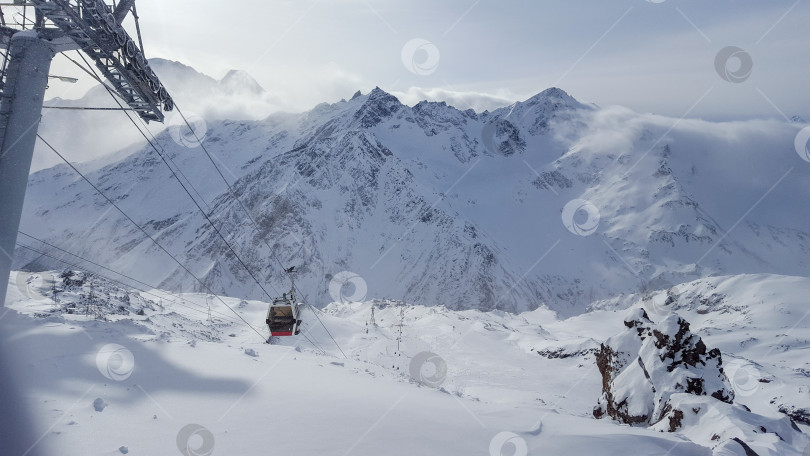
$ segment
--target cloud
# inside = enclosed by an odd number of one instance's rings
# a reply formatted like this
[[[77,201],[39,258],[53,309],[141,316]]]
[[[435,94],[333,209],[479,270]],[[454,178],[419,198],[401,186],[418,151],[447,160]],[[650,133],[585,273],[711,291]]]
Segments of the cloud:
[[[486,110],[493,110],[501,107],[506,106],[518,101],[514,95],[508,94],[494,94],[471,91],[456,91],[440,88],[434,88],[410,87],[407,91],[403,92],[397,91],[391,91],[392,95],[396,96],[402,103],[409,105],[414,105],[423,100],[432,101],[442,101],[461,110],[472,109],[478,112]]]
[[[605,158],[604,167],[620,166],[624,167],[647,166],[651,163],[670,166],[696,202],[701,201],[700,210],[717,221],[723,229],[729,230],[738,224],[745,226],[748,214],[773,225],[803,230],[807,228],[804,222],[810,218],[810,208],[795,203],[797,196],[810,194],[810,168],[795,151],[794,139],[802,126],[774,119],[757,119],[738,121],[716,122],[694,119],[683,119],[651,114],[639,114],[625,107],[612,106],[582,114],[582,121],[587,126],[569,153],[584,154]],[[628,163],[622,163],[622,157],[628,156],[632,150],[640,158]],[[664,147],[669,147],[672,159],[663,156]],[[726,194],[729,188],[735,188],[735,194]],[[621,182],[616,185],[635,185],[630,182]]]
[[[276,112],[303,112],[325,101],[335,101],[348,97],[362,86],[361,77],[345,70],[335,63],[316,65],[316,71],[306,72],[308,76],[295,78],[294,74],[304,73],[302,69],[280,68],[261,85],[248,72],[230,70],[221,79],[216,79],[180,62],[162,59],[150,59],[151,65],[172,96],[179,108],[187,118],[200,117],[207,121],[224,120],[251,121],[260,120]],[[46,108],[40,126],[40,134],[60,152],[66,152],[71,161],[85,162],[108,156],[135,144],[146,145],[145,139],[123,112],[58,110]],[[100,85],[93,86],[85,93],[72,85],[54,85],[54,90],[49,91],[45,106],[104,107],[118,107],[110,96]],[[36,147],[32,168],[33,172],[57,164],[62,161],[40,142]],[[183,121],[176,111],[166,113],[166,123],[150,122],[146,137],[156,136],[168,126],[179,126]],[[60,94],[65,98],[50,98]],[[135,121],[143,129],[139,120]]]

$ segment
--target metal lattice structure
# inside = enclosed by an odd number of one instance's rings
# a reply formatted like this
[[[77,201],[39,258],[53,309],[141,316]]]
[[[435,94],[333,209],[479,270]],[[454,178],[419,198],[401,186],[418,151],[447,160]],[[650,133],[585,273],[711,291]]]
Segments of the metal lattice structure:
[[[31,0],[41,14],[81,48],[94,62],[103,75],[130,107],[146,120],[164,121],[163,111],[172,111],[174,104],[172,99],[149,65],[140,48],[123,27],[121,23],[133,1],[121,1],[116,8],[107,5],[101,0]]]
[[[164,121],[164,112],[174,109],[174,102],[144,57],[142,49],[121,25],[131,10],[138,30],[138,22],[134,0],[119,0],[109,5],[102,0],[11,0],[13,3],[0,3],[0,119],[0,226],[0,308],[4,305],[7,283],[5,279],[9,275],[34,147],[37,140],[42,108],[49,78],[56,77],[49,74],[52,59],[57,53],[72,50],[81,50],[90,58],[109,84],[108,89],[114,92],[145,121]]]

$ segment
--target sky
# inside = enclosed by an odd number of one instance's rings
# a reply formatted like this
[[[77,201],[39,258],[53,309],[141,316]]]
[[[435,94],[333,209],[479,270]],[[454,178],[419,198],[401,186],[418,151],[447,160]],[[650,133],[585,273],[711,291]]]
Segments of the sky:
[[[180,61],[218,79],[231,69],[247,70],[273,97],[275,110],[302,112],[321,102],[332,102],[378,86],[411,105],[422,99],[446,101],[460,108],[490,109],[524,99],[549,87],[558,86],[581,101],[605,106],[622,105],[639,112],[720,120],[761,117],[788,118],[797,115],[810,119],[810,45],[810,0],[623,0],[617,1],[591,0],[410,0],[236,0],[228,2],[195,0],[137,1],[146,55]],[[53,83],[49,95],[77,99],[89,85],[81,82],[75,85]],[[82,77],[76,68],[58,57],[52,70]],[[131,17],[126,26],[135,31]]]

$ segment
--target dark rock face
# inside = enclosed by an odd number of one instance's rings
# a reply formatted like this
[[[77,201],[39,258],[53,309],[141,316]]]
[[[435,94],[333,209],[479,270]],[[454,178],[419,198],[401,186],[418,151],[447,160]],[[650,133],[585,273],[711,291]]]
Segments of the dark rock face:
[[[354,118],[359,121],[360,125],[364,128],[369,128],[375,126],[401,109],[403,106],[396,97],[385,92],[377,87],[369,94],[369,97],[365,104],[355,113]]]
[[[565,359],[575,357],[586,356],[590,355],[595,354],[598,350],[594,348],[589,348],[580,350],[568,351],[563,348],[559,348],[553,350],[549,349],[537,351],[538,355],[548,359]]]
[[[716,349],[708,349],[699,336],[692,334],[688,322],[672,313],[657,324],[651,321],[644,310],[636,309],[625,321],[626,330],[602,344],[596,356],[597,365],[602,376],[602,395],[593,415],[598,418],[606,415],[625,424],[638,425],[652,425],[663,419],[672,409],[668,399],[674,394],[687,393],[699,396],[708,395],[726,403],[732,403],[734,395],[723,371],[721,352]],[[671,427],[677,428],[684,414],[673,413],[669,417]]]
[[[669,432],[675,432],[681,428],[684,415],[681,410],[675,410],[669,417]]]
[[[526,143],[521,136],[518,128],[506,119],[498,119],[488,123],[484,128],[482,132],[482,139],[485,149],[491,154],[495,154],[505,156],[509,156],[526,149]]]
[[[739,444],[743,449],[745,452],[746,456],[759,456],[757,452],[756,452],[749,446],[739,438],[736,437],[732,439],[732,440]]]
[[[554,171],[541,173],[532,183],[532,184],[539,189],[548,189],[556,187],[556,188],[561,189],[571,188],[573,186],[573,182],[567,177],[559,171],[555,170]]]
[[[788,405],[783,404],[778,407],[779,412],[786,414],[794,421],[801,423],[805,425],[810,426],[810,410]]]

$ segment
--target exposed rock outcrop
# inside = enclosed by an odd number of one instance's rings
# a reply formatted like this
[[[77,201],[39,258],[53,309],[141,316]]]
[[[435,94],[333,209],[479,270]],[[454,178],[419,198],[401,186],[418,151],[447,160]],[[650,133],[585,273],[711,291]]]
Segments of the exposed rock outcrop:
[[[644,309],[635,309],[625,320],[626,331],[606,341],[601,347],[596,357],[603,382],[602,396],[593,414],[598,418],[605,415],[627,424],[648,426],[659,422],[671,409],[669,402],[670,396],[679,393],[688,393],[696,395],[709,395],[721,401],[729,403],[733,402],[734,394],[723,371],[721,353],[716,349],[709,350],[698,335],[691,334],[688,322],[672,313],[657,324],[651,321]]]
[[[723,369],[722,355],[718,349],[709,349],[700,337],[690,331],[689,323],[674,313],[669,314],[656,324],[642,308],[634,308],[624,321],[626,330],[603,343],[596,355],[596,362],[602,377],[602,394],[593,412],[596,418],[609,417],[624,424],[647,427],[662,432],[676,432],[699,444],[713,448],[715,455],[766,456],[801,455],[804,448],[810,446],[810,439],[786,416],[773,417],[756,414],[744,405],[734,403],[735,393]]]

